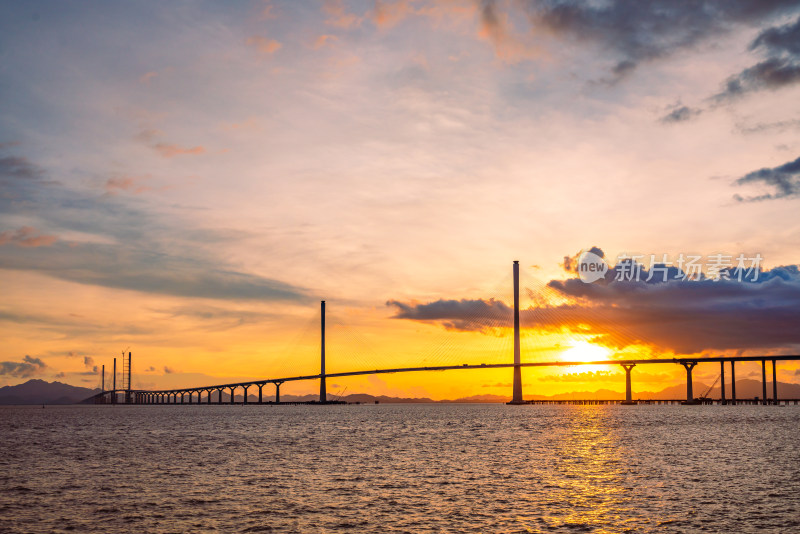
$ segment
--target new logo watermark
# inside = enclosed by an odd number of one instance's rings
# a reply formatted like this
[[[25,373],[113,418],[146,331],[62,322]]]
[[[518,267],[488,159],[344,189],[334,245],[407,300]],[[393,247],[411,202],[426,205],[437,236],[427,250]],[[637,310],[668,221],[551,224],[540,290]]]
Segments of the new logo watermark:
[[[608,263],[600,256],[590,251],[583,251],[578,259],[577,266],[577,273],[580,279],[585,283],[592,283],[603,278],[609,269]]]
[[[704,257],[700,255],[681,254],[672,262],[666,253],[659,258],[654,254],[649,255],[649,265],[644,254],[630,255],[623,253],[617,256],[613,273],[613,281],[626,281],[665,282],[669,280],[690,281],[709,280],[715,282],[722,281],[757,282],[761,273],[761,265],[763,258],[760,253],[750,257],[743,254],[736,256],[718,253]],[[585,250],[579,256],[574,269],[581,281],[588,284],[604,279],[611,268],[605,258],[590,250]]]

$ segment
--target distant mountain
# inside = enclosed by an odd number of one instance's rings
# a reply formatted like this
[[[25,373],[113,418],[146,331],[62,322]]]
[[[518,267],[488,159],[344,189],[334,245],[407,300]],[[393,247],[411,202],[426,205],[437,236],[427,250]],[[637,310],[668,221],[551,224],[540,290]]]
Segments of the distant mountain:
[[[99,392],[100,390],[73,386],[58,382],[48,382],[36,379],[32,379],[25,383],[13,386],[0,387],[0,405],[25,404],[72,404],[77,403]]]

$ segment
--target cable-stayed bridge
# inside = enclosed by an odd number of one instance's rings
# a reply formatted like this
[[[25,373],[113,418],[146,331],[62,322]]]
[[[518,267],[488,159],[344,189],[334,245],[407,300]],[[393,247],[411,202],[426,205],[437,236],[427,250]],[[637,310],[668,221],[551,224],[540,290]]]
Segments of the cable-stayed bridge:
[[[160,390],[131,389],[131,353],[123,354],[123,389],[116,389],[116,357],[114,361],[113,383],[111,389],[105,390],[105,373],[104,369],[102,391],[86,401],[102,404],[222,404],[224,395],[228,391],[228,403],[235,403],[237,390],[243,392],[243,403],[248,404],[248,392],[257,390],[257,404],[281,404],[280,386],[286,382],[309,381],[319,381],[319,400],[309,404],[330,404],[327,393],[327,379],[358,376],[400,373],[509,368],[513,371],[512,399],[508,405],[518,405],[535,403],[523,398],[521,374],[523,368],[535,367],[602,366],[620,366],[625,370],[626,382],[625,400],[620,404],[637,404],[632,395],[632,369],[638,365],[682,365],[686,372],[686,398],[682,404],[702,404],[710,399],[694,397],[692,371],[699,363],[718,363],[720,367],[721,393],[720,404],[750,403],[779,404],[776,371],[778,361],[800,361],[800,355],[773,355],[691,358],[610,359],[589,361],[565,361],[561,360],[530,362],[523,362],[521,358],[520,330],[519,267],[517,260],[513,264],[514,309],[513,314],[513,330],[514,334],[513,361],[506,363],[416,366],[360,370],[330,373],[326,373],[326,347],[325,300],[320,303],[320,373],[269,378],[243,382],[219,384],[206,386]],[[736,399],[735,366],[736,362],[761,362],[762,378],[762,396],[758,399]],[[731,399],[725,397],[725,373],[726,363],[730,367]],[[772,398],[767,397],[767,361],[771,362],[772,380]],[[268,384],[274,388],[273,400],[265,400],[264,389]]]

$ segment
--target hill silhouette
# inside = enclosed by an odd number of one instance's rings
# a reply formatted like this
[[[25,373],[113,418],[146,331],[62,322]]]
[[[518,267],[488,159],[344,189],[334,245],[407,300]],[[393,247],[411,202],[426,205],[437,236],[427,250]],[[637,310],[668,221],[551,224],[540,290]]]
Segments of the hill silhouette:
[[[92,389],[74,386],[58,382],[48,382],[37,379],[33,379],[24,383],[12,386],[7,386],[0,388],[0,405],[23,404],[51,404],[60,405],[77,403],[99,392],[99,389]]]

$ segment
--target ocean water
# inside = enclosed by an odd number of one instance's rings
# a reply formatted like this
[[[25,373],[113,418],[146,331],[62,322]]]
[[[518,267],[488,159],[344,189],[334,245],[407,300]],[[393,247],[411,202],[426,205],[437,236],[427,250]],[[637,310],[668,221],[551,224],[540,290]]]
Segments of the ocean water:
[[[281,406],[96,406],[0,407],[0,531],[5,532],[489,532],[656,532],[787,533],[800,531],[800,406],[528,406],[424,405]]]

